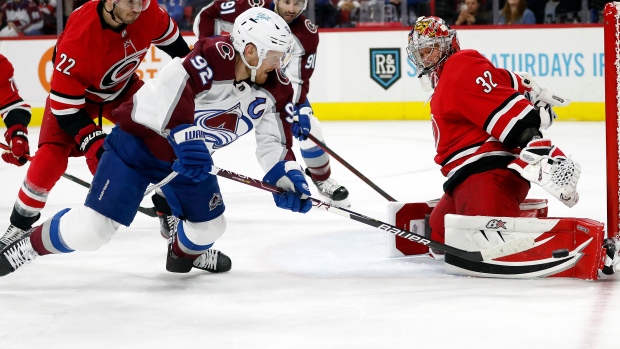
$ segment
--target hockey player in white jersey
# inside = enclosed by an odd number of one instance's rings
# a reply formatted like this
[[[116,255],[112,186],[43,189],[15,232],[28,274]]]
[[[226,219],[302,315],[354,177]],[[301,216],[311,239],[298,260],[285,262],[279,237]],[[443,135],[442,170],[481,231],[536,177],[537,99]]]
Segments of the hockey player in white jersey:
[[[310,86],[310,79],[314,72],[317,56],[317,49],[319,42],[318,28],[301,13],[307,8],[307,0],[268,0],[264,1],[246,0],[216,0],[204,8],[198,14],[194,23],[194,32],[199,39],[229,32],[236,17],[246,9],[259,6],[270,9],[283,18],[289,26],[294,36],[291,62],[284,71],[292,83],[295,92],[294,97],[295,107],[299,110],[297,122],[293,123],[293,133],[300,141],[300,149],[302,157],[307,166],[306,173],[310,176],[322,195],[326,197],[330,202],[343,207],[350,207],[349,191],[331,176],[330,158],[325,151],[307,137],[310,132],[318,139],[325,143],[320,122],[313,113],[312,107],[307,97]]]
[[[225,232],[224,202],[216,176],[210,174],[212,163],[211,153],[254,129],[257,141],[256,157],[266,173],[264,181],[288,190],[274,197],[276,206],[305,214],[312,206],[307,197],[310,193],[300,165],[296,163],[291,147],[292,139],[291,129],[284,119],[293,108],[292,100],[293,90],[289,81],[280,71],[290,57],[292,36],[288,25],[272,11],[254,7],[237,18],[231,37],[206,38],[198,41],[193,50],[184,60],[175,59],[160,71],[158,78],[150,80],[137,92],[133,99],[115,110],[119,122],[106,139],[105,150],[83,207],[61,210],[41,225],[3,241],[4,247],[0,252],[0,276],[7,275],[40,255],[95,250],[107,243],[121,225],[130,226],[149,183],[158,183],[173,171],[179,174],[162,188],[174,215],[182,219],[169,238],[166,270],[173,272],[189,272],[193,266],[215,272],[228,271],[232,265],[230,259],[221,253],[209,254],[211,246]],[[194,114],[197,102],[203,112]]]

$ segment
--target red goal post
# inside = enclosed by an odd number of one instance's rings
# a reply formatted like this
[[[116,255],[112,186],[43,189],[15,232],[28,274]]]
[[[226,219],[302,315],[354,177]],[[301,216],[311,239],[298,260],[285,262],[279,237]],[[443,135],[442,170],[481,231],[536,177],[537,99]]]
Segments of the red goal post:
[[[620,110],[620,2],[612,2],[605,5],[604,14],[604,43],[605,65],[605,117],[606,121],[607,195],[607,229],[609,237],[619,236],[620,195],[619,186],[620,177],[619,172],[620,163],[619,159],[620,149],[619,124]]]

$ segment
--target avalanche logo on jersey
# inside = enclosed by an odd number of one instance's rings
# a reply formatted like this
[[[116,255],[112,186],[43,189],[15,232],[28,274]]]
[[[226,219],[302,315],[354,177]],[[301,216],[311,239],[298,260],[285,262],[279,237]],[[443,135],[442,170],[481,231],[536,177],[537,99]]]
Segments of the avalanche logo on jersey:
[[[241,103],[238,103],[234,106],[226,110],[218,109],[212,109],[196,110],[195,115],[196,124],[206,130],[205,141],[207,144],[211,144],[211,149],[216,149],[221,148],[233,142],[238,138],[253,129],[253,124],[251,119],[257,119],[261,117],[264,111],[265,98],[257,97],[248,107],[248,111],[249,117],[244,114],[241,107]]]

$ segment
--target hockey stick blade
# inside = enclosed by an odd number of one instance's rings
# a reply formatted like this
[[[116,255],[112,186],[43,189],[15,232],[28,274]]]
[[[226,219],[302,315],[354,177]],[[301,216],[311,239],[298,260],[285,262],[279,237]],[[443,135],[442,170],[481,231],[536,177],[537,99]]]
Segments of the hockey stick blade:
[[[63,177],[86,188],[90,189],[91,185],[87,182],[83,180],[68,173],[63,173],[62,176]],[[151,217],[157,217],[156,211],[154,207],[144,208],[146,207],[139,206],[138,211]],[[10,152],[10,147],[5,144],[0,142],[0,148]],[[24,157],[29,161],[33,160],[29,154]]]
[[[314,207],[342,216],[396,235],[414,242],[475,262],[496,258],[505,252],[491,249],[493,251],[486,251],[484,255],[478,251],[467,251],[463,250],[431,240],[421,235],[403,230],[397,227],[343,208],[309,197]],[[213,166],[210,173],[222,177],[229,179],[273,193],[282,193],[285,191],[280,188],[256,179],[252,178]]]

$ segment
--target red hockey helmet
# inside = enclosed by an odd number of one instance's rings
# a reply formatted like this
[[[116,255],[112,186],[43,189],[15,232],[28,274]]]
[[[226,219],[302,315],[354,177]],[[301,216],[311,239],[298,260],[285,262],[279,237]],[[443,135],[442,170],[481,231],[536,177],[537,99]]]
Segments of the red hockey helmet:
[[[444,62],[451,55],[460,49],[456,31],[448,27],[444,20],[438,17],[431,16],[427,17],[422,16],[417,19],[412,30],[408,36],[408,44],[407,49],[408,57],[416,66],[419,73],[418,78],[427,74],[434,88],[435,87]]]

